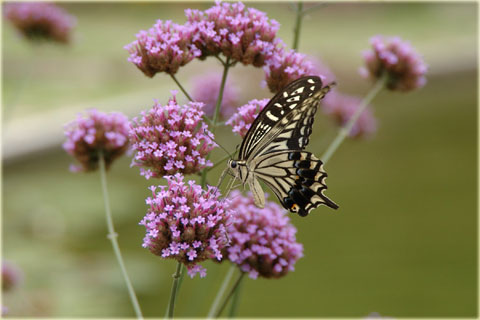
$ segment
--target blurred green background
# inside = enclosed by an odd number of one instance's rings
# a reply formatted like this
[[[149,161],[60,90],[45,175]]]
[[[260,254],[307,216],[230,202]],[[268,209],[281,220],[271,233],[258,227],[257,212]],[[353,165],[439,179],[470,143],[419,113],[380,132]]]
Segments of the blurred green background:
[[[407,94],[382,92],[374,102],[379,131],[370,139],[346,141],[328,164],[328,195],[341,206],[337,212],[322,207],[305,218],[291,215],[292,223],[298,228],[297,239],[304,244],[305,256],[297,262],[295,271],[280,280],[248,279],[244,282],[238,313],[239,317],[364,317],[373,312],[392,317],[477,317],[477,139],[477,3],[354,3],[327,3],[305,16],[300,41],[300,51],[321,59],[335,72],[340,91],[363,96],[371,86],[357,72],[362,63],[361,51],[369,47],[369,38],[375,34],[396,35],[409,40],[429,64],[428,83],[423,89]],[[133,311],[107,237],[99,174],[74,174],[67,171],[71,158],[60,148],[63,139],[62,125],[84,109],[95,107],[104,111],[121,110],[131,117],[152,106],[154,98],[165,104],[175,85],[168,76],[160,74],[150,80],[126,60],[128,55],[123,46],[133,41],[137,32],[152,26],[156,19],[170,19],[183,24],[185,8],[207,9],[212,3],[64,3],[60,5],[77,17],[74,43],[68,47],[49,45],[34,47],[21,38],[7,22],[3,21],[3,108],[3,166],[2,223],[3,257],[18,265],[24,273],[23,285],[2,298],[11,316],[89,317],[134,317]],[[126,264],[146,317],[162,317],[168,301],[175,262],[162,260],[141,247],[144,228],[138,224],[146,211],[147,186],[157,182],[139,177],[138,168],[129,168],[130,158],[124,157],[113,165],[108,177],[114,219]],[[205,316],[229,266],[207,262],[207,278],[186,278],[180,292],[176,315],[184,317]],[[242,92],[242,104],[253,98],[271,97],[270,93],[259,86],[264,72],[252,67],[236,67],[231,74],[233,82]],[[256,7],[281,23],[279,35],[288,44],[292,43],[294,14],[289,3],[252,3],[248,6]],[[308,150],[320,155],[338,131],[332,122],[319,111]],[[180,70],[177,76],[188,89],[192,87],[191,77],[213,69],[222,70],[214,58],[203,62],[195,61]],[[226,128],[217,132],[217,140],[232,151],[240,140]],[[225,153],[215,150],[213,159],[221,159]],[[211,180],[215,181],[222,168],[218,167]]]

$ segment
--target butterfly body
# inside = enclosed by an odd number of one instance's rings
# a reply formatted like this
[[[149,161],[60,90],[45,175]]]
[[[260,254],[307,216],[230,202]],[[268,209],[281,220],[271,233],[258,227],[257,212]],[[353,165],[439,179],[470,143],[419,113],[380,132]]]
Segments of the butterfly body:
[[[324,181],[327,175],[322,167],[322,162],[312,154],[303,150],[308,143],[317,107],[321,98],[330,90],[330,86],[322,87],[322,83],[319,77],[310,76],[301,78],[291,83],[273,97],[253,122],[241,145],[238,160],[229,160],[228,166],[234,176],[249,186],[257,206],[262,208],[265,204],[265,198],[259,180],[263,181],[275,194],[285,208],[302,216],[306,216],[312,210],[322,204],[337,209],[337,205],[322,193],[327,188]]]

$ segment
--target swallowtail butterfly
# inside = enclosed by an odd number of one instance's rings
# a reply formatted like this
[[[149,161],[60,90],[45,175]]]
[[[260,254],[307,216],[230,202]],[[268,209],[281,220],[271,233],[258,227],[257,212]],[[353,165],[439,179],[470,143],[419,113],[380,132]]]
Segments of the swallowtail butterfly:
[[[322,86],[321,78],[314,76],[307,76],[294,81],[289,84],[272,98],[253,122],[241,144],[238,160],[228,160],[228,168],[235,177],[248,185],[254,196],[254,202],[258,207],[263,208],[265,204],[264,192],[258,180],[262,181],[271,188],[284,207],[292,212],[297,213],[301,216],[306,216],[314,209],[322,204],[337,210],[339,206],[322,193],[326,188],[325,179],[327,175],[322,166],[322,161],[318,159],[311,153],[303,150],[309,141],[315,114],[320,100],[330,90],[331,86]]]

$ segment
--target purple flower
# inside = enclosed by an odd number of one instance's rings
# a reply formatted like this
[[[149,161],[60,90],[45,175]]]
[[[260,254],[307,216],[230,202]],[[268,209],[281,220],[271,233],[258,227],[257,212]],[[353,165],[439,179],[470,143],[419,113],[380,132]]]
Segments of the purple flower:
[[[21,282],[23,278],[23,274],[19,268],[8,261],[3,260],[2,263],[2,291],[9,291],[18,286],[20,282]]]
[[[211,72],[209,73],[200,75],[193,78],[194,85],[192,95],[195,101],[203,102],[205,104],[204,109],[205,115],[212,117],[214,114],[221,82],[222,75],[215,72]],[[227,119],[230,116],[235,113],[238,99],[238,91],[228,79],[224,89],[222,103],[220,109],[220,115]]]
[[[255,99],[250,101],[245,105],[238,108],[237,112],[230,117],[225,124],[232,126],[233,132],[239,134],[243,138],[248,131],[251,125],[260,112],[266,105],[270,99],[265,99],[259,100]]]
[[[303,256],[303,245],[296,242],[296,229],[290,222],[285,210],[273,202],[267,201],[264,209],[257,208],[254,203],[251,192],[245,197],[238,190],[234,190],[229,197],[231,203],[229,208],[234,212],[233,222],[227,229],[232,244],[224,250],[226,257],[232,262],[238,265],[243,272],[248,272],[250,277],[255,279],[259,276],[267,278],[279,278],[294,270],[294,263]]]
[[[148,112],[142,112],[140,119],[134,118],[130,130],[130,139],[136,153],[132,161],[132,166],[145,167],[149,169],[141,168],[141,174],[148,178],[153,177],[157,178],[179,172],[183,174],[190,174],[198,172],[208,166],[212,166],[211,162],[206,160],[206,155],[217,145],[213,140],[213,135],[208,129],[208,125],[202,122],[203,110],[203,103],[191,102],[183,106],[177,104],[175,93],[173,91],[173,96],[164,107],[157,102]]]
[[[146,31],[142,30],[136,36],[138,39],[124,47],[130,54],[128,60],[134,64],[148,77],[152,77],[158,72],[165,72],[169,74],[175,74],[181,66],[185,65],[201,54],[201,53],[191,42],[194,30],[193,26],[181,25],[175,24],[168,20],[167,21],[157,20],[153,27]]]
[[[182,174],[178,173],[174,176],[166,176],[168,186],[151,187],[152,197],[147,198],[146,202],[149,206],[147,213],[140,224],[146,227],[146,235],[142,246],[147,248],[154,254],[166,258],[172,258],[186,265],[192,278],[196,273],[200,273],[201,277],[205,276],[205,269],[196,264],[208,259],[220,260],[222,256],[221,250],[228,244],[226,229],[231,222],[231,209],[228,208],[229,200],[220,198],[220,194],[216,188],[209,186],[207,191],[204,190],[192,180],[185,184]]]
[[[332,91],[323,99],[322,108],[325,113],[331,116],[339,126],[344,126],[354,114],[361,102],[361,98],[339,93],[335,91]],[[360,115],[349,134],[350,137],[355,137],[355,138],[367,136],[375,132],[376,130],[376,120],[371,111],[371,107],[368,106]]]
[[[257,67],[263,66],[267,58],[272,54],[275,47],[276,39],[276,33],[279,27],[279,23],[273,19],[269,19],[265,13],[253,8],[248,8],[240,2],[234,3],[223,3],[217,0],[214,6],[204,11],[188,9],[184,11],[188,20],[186,24],[195,28],[195,34],[192,41],[201,52],[200,60],[210,56],[214,56],[220,53],[229,58],[247,65],[251,64]]]
[[[44,40],[48,40],[65,44],[70,42],[71,34],[72,29],[76,23],[76,19],[61,8],[52,3],[40,2],[30,2],[16,3],[5,3],[5,16],[17,29],[20,33],[24,35],[27,39],[35,41]]]
[[[266,84],[272,93],[276,93],[282,89],[288,84],[293,81],[304,76],[317,74],[314,64],[310,61],[306,55],[299,53],[292,49],[287,51],[283,45],[276,49],[275,53],[267,60],[265,66],[263,67],[266,78]]]
[[[69,123],[65,126],[65,134],[68,140],[62,145],[67,153],[75,157],[81,164],[81,166],[71,166],[71,171],[92,171],[98,169],[99,153],[101,150],[104,156],[106,168],[108,168],[114,160],[124,154],[128,148],[128,139],[129,125],[128,118],[120,112],[104,113],[93,109],[87,111],[87,116],[83,117],[79,114],[76,120]]]
[[[425,76],[427,68],[420,55],[413,49],[409,43],[402,40],[398,37],[394,37],[385,39],[381,36],[374,36],[369,40],[373,48],[369,51],[364,51],[364,57],[366,66],[360,69],[360,74],[366,78],[375,80],[381,77],[385,71],[388,75],[386,87],[391,90],[407,91],[423,87],[426,82]]]

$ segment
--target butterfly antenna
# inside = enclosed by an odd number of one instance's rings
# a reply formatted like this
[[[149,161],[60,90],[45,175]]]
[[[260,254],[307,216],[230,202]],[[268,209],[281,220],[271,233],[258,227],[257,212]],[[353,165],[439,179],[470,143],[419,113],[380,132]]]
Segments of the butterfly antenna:
[[[219,143],[217,142],[213,136],[208,135],[205,131],[206,130],[204,127],[204,134],[210,137],[211,140],[213,141],[223,150],[231,157],[229,158],[233,158],[233,154],[232,154],[224,147]]]

